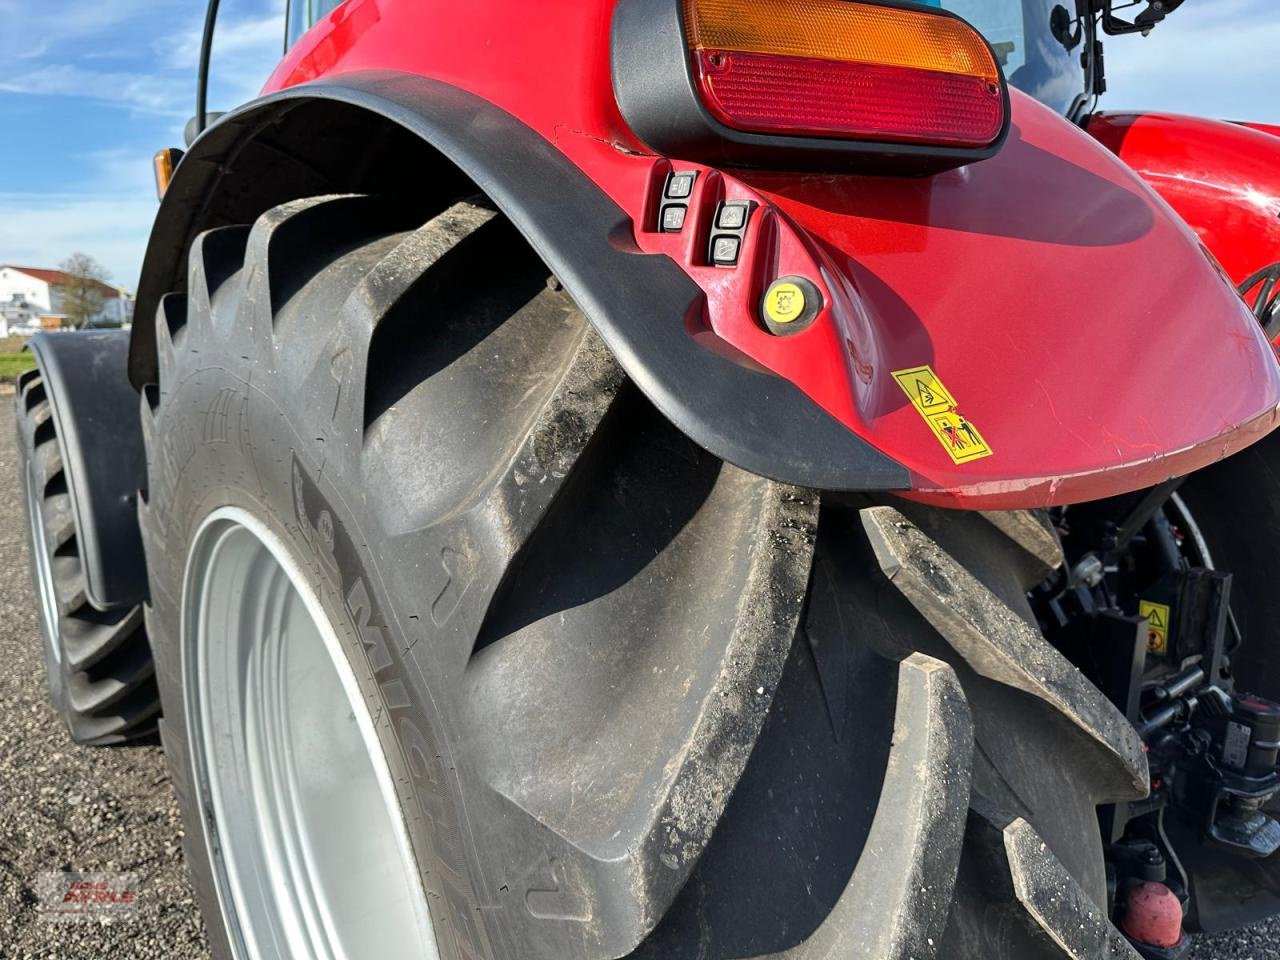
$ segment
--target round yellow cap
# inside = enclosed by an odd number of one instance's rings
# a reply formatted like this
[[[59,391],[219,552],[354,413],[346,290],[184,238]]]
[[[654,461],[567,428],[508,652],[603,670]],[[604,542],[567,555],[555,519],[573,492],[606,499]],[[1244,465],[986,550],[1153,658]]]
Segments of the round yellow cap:
[[[806,299],[803,289],[794,282],[782,281],[774,284],[767,291],[764,300],[764,309],[767,316],[771,321],[781,324],[790,323],[798,319],[805,313]]]

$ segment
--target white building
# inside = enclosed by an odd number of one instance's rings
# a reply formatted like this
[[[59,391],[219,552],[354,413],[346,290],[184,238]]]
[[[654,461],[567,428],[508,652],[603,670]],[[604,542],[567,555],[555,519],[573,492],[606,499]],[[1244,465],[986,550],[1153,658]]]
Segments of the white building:
[[[65,316],[61,311],[61,295],[59,287],[71,278],[58,270],[0,264],[0,324],[7,328],[0,335],[8,335],[8,330],[20,326],[32,331],[37,328],[56,329],[64,325]],[[126,290],[103,283],[97,283],[103,298],[103,310],[89,322],[94,325],[127,325],[132,322],[134,296]]]

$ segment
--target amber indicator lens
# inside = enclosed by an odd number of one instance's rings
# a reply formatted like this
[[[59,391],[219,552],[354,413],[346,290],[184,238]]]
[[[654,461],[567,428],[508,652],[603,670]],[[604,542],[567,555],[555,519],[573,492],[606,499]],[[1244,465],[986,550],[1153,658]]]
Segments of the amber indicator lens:
[[[176,148],[165,148],[156,152],[153,158],[153,171],[158,199],[162,200],[168,188],[177,165],[184,153]]]
[[[1005,100],[1000,72],[984,39],[963,20],[939,13],[847,0],[685,0],[685,22],[695,78],[704,107],[725,126],[749,132],[984,148],[998,138],[1005,122]]]

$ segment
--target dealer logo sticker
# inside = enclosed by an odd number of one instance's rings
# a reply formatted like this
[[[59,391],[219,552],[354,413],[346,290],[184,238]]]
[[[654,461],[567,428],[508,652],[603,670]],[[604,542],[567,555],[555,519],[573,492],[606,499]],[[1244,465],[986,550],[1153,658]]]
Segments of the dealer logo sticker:
[[[953,461],[960,464],[992,455],[992,450],[974,424],[958,412],[956,401],[930,367],[926,365],[893,372],[893,376]]]
[[[136,875],[128,873],[87,873],[63,871],[42,873],[37,880],[36,889],[39,899],[37,911],[42,919],[54,922],[87,921],[95,924],[134,919],[137,913],[139,888]]]

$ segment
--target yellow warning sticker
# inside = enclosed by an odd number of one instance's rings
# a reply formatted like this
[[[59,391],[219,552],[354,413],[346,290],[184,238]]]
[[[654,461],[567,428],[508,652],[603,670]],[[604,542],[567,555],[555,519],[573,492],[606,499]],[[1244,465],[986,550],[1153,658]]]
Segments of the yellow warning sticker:
[[[1170,627],[1170,606],[1145,600],[1140,600],[1139,609],[1139,615],[1148,619],[1148,652],[1164,656],[1168,651]]]
[[[958,412],[956,401],[928,365],[893,372],[893,376],[954,462],[960,464],[992,455],[992,451],[974,424]]]

